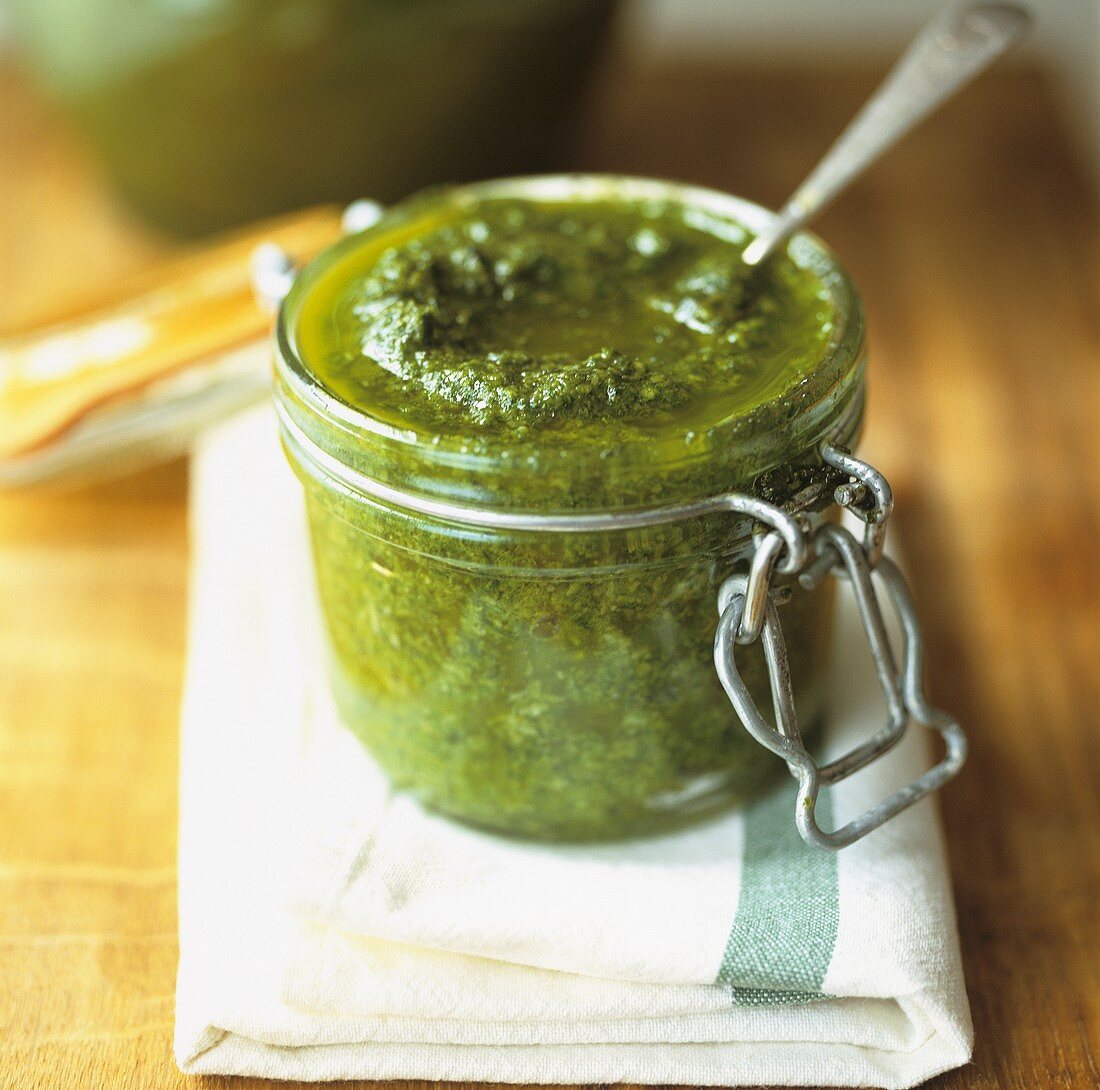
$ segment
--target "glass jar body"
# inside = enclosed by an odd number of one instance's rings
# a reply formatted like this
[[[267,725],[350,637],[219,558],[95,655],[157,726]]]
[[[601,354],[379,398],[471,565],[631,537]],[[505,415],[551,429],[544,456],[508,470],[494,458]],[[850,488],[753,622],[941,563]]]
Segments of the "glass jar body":
[[[696,552],[691,532],[664,527],[602,535],[555,535],[551,556],[544,543],[498,532],[467,537],[437,522],[399,516],[346,495],[323,480],[303,472],[320,599],[329,639],[330,669],[339,710],[397,787],[409,790],[430,807],[466,822],[510,834],[553,840],[603,839],[665,830],[750,799],[786,768],[746,733],[718,682],[712,659],[718,588],[728,574],[746,569],[752,543],[742,535],[712,552]],[[811,740],[822,715],[832,596],[828,582],[812,594],[800,594],[783,613],[801,724]],[[742,655],[741,668],[756,699],[767,707],[769,683],[759,645]]]
[[[862,417],[865,365],[862,311],[851,285],[829,252],[808,234],[791,241],[792,257],[822,278],[836,307],[826,356],[782,393],[696,433],[651,435],[595,431],[574,445],[541,438],[516,448],[484,436],[430,435],[365,413],[331,393],[303,360],[295,334],[304,301],[351,250],[408,230],[437,206],[490,194],[552,200],[678,200],[712,221],[763,228],[772,214],[722,193],[647,179],[565,175],[497,181],[426,194],[403,202],[363,235],[340,243],[301,273],[280,312],[276,348],[276,396],[287,454],[305,487],[317,578],[330,646],[334,688],[342,714],[396,784],[448,815],[499,832],[555,840],[591,840],[657,832],[744,801],[786,772],[785,764],[749,737],[722,689],[712,662],[719,587],[730,574],[747,572],[754,545],[752,520],[714,505],[689,518],[628,520],[633,528],[575,527],[575,517],[644,512],[742,492],[801,508],[807,479],[821,468],[820,443],[854,444]],[[832,590],[827,584],[812,594],[795,594],[783,617],[802,729],[810,737],[822,718]],[[771,690],[758,644],[738,658],[754,699],[769,707]]]

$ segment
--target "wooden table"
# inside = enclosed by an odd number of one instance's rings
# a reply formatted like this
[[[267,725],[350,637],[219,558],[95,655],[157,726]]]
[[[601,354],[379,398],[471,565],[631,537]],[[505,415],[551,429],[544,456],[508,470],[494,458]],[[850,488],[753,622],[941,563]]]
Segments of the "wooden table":
[[[1100,1084],[1100,581],[1096,563],[1100,540],[1100,294],[1096,194],[1072,163],[1048,86],[1035,73],[1008,70],[982,81],[854,188],[820,225],[863,287],[873,339],[872,420],[865,448],[898,487],[898,524],[929,637],[932,695],[963,717],[973,740],[972,762],[943,800],[977,1040],[974,1065],[936,1081],[937,1088],[1077,1088]],[[0,1087],[171,1087],[185,1085],[170,1055],[175,959],[176,724],[183,663],[187,572],[186,467],[178,462],[121,482],[67,494],[36,492],[0,496]],[[596,96],[576,165],[689,178],[775,204],[810,165],[875,82],[877,70],[799,71],[615,70]],[[31,319],[61,294],[142,264],[166,247],[116,209],[78,146],[11,74],[0,76],[0,326]],[[203,1079],[196,1086],[259,1086],[259,1082]]]

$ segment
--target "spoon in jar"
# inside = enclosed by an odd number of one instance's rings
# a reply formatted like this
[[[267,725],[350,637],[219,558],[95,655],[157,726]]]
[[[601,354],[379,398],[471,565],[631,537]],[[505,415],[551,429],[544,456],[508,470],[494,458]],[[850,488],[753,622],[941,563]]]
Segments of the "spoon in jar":
[[[921,32],[879,88],[781,210],[770,227],[753,239],[743,252],[743,262],[750,267],[760,265],[823,209],[844,187],[931,112],[1007,50],[1027,29],[1033,19],[1027,9],[1010,3],[984,2],[942,9]]]

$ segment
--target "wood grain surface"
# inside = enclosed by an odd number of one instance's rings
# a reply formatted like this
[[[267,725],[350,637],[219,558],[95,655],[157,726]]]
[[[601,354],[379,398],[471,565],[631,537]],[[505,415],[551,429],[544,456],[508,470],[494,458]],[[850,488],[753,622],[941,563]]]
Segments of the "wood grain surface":
[[[960,715],[974,740],[970,765],[942,799],[978,1041],[973,1065],[934,1081],[937,1090],[1100,1086],[1100,374],[1100,279],[1096,192],[1071,161],[1052,94],[1038,74],[1008,69],[987,78],[941,113],[849,192],[819,225],[862,287],[871,321],[873,360],[871,419],[865,449],[896,483],[897,523],[929,637],[932,696]],[[170,1048],[174,980],[177,717],[183,664],[187,550],[186,468],[177,462],[119,482],[80,491],[0,494],[0,1087],[256,1088],[254,1080],[184,1079],[174,1068]],[[777,205],[876,82],[880,70],[704,70],[682,67],[610,70],[594,98],[574,166],[687,178]],[[117,209],[77,140],[9,73],[0,76],[0,327],[25,325],[66,294],[139,268],[168,246]]]

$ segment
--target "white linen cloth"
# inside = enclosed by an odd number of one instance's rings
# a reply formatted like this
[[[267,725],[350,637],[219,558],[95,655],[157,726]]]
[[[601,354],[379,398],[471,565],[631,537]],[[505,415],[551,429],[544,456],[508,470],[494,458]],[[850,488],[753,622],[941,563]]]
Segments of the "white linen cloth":
[[[339,723],[328,694],[300,490],[278,447],[273,416],[266,407],[229,421],[205,439],[192,462],[193,571],[188,670],[183,708],[176,1055],[183,1071],[319,1080],[360,1077],[535,1083],[805,1084],[906,1087],[968,1061],[972,1034],[935,804],[921,804],[838,856],[805,847],[793,831],[793,783],[753,808],[676,834],[619,844],[561,848],[502,840],[452,824],[391,791],[360,745]],[[835,683],[832,745],[874,732],[883,706],[870,670],[851,669],[868,658],[852,609],[842,607],[838,640],[846,655],[844,684]],[[914,731],[898,751],[831,791],[835,822],[843,821],[915,774],[926,759],[924,740]]]

